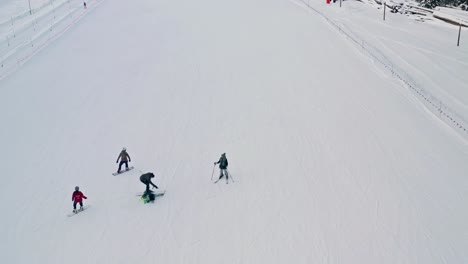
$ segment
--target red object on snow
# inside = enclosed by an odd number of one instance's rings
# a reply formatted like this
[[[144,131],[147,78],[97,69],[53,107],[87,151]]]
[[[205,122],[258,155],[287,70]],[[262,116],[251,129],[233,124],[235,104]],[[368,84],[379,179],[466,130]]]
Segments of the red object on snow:
[[[74,191],[72,195],[72,201],[77,202],[77,203],[82,202],[82,198],[87,199],[87,197],[83,195],[83,193],[79,191]]]
[[[326,3],[329,4],[330,4],[330,1],[332,0],[326,0]]]

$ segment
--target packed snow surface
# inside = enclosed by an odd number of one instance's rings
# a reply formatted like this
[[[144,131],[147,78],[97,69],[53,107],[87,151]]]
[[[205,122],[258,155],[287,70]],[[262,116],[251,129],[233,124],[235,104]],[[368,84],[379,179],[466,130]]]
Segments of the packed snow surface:
[[[468,263],[468,145],[461,136],[426,108],[409,90],[379,68],[322,18],[296,2],[284,0],[200,0],[196,1],[144,0],[137,1],[114,0],[103,2],[67,32],[38,53],[19,70],[0,81],[0,140],[2,165],[0,192],[0,259],[5,263],[365,263]],[[167,192],[152,204],[142,204],[136,195],[145,189],[138,176],[149,171],[156,173],[155,183]],[[213,164],[225,151],[234,182],[211,183]],[[71,194],[77,184],[88,198],[85,202],[90,208],[74,217],[66,217],[72,211]],[[122,147],[126,147],[132,159],[133,170],[117,176],[110,174],[117,169],[115,161]],[[466,91],[453,88],[445,90],[466,103]],[[449,82],[452,75],[433,67],[433,75]],[[390,41],[389,47],[400,47],[402,43]],[[213,179],[220,171],[215,167]],[[315,1],[317,8],[325,3]]]
[[[318,5],[314,1],[312,7],[323,12],[346,31],[367,44],[366,48],[377,54],[392,70],[397,71],[404,76],[404,78],[427,96],[440,108],[449,108],[452,115],[468,129],[468,28],[463,28],[459,48],[457,44],[459,26],[450,24],[434,18],[425,22],[416,21],[414,16],[407,17],[403,15],[387,12],[385,22],[383,18],[383,10],[375,10],[375,8],[356,1],[349,1],[340,9],[338,4],[328,5]]]

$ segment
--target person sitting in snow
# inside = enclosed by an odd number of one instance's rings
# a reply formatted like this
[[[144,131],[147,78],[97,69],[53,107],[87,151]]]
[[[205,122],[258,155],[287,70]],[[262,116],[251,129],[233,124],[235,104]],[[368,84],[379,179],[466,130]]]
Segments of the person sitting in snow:
[[[75,190],[72,195],[73,207],[73,212],[75,213],[79,212],[76,209],[76,204],[79,203],[80,205],[80,209],[78,210],[82,211],[83,209],[83,205],[82,198],[87,199],[87,197],[80,191],[78,185],[77,187],[76,185]]]
[[[131,159],[129,155],[126,151],[126,150],[125,146],[120,153],[117,159],[116,163],[119,163],[119,158],[120,160],[120,162],[119,167],[117,173],[120,173],[122,165],[125,164],[126,168],[127,171],[128,169],[128,162],[131,162]]]
[[[219,161],[213,163],[216,164],[214,165],[219,164],[220,171],[220,175],[218,180],[222,178],[224,174],[225,177],[226,175],[226,181],[228,181],[228,174],[227,169],[228,165],[228,161],[225,153],[223,153],[220,158]]]

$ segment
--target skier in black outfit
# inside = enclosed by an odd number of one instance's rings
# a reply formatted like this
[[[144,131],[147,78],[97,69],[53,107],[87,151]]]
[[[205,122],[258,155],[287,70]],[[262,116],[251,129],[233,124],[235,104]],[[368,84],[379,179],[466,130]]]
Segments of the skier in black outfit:
[[[154,200],[154,194],[150,191],[149,186],[150,184],[156,188],[157,189],[159,189],[156,185],[152,183],[151,179],[155,177],[155,176],[153,173],[149,172],[150,173],[146,173],[140,176],[140,181],[146,185],[146,189],[143,195],[150,195],[150,198],[152,198],[152,200]],[[151,197],[152,195],[153,197]]]
[[[220,172],[220,176],[218,180],[222,178],[224,174],[225,177],[226,175],[226,180],[227,182],[229,177],[228,174],[227,169],[228,165],[228,161],[225,153],[223,153],[218,161],[213,164],[219,164]]]

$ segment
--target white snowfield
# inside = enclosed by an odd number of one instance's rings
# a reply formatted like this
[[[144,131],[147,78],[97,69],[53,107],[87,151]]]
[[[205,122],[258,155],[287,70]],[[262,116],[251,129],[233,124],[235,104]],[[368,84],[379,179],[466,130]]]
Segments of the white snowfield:
[[[376,67],[382,69],[385,74],[405,85],[425,106],[443,121],[454,128],[464,137],[468,140],[468,89],[466,89],[468,81],[468,40],[468,30],[464,28],[461,34],[461,44],[457,48],[457,40],[459,29],[458,25],[452,25],[437,19],[427,20],[423,23],[419,21],[419,16],[404,16],[387,12],[385,21],[383,21],[383,11],[356,1],[349,1],[340,8],[338,4],[325,5],[309,0],[296,0],[310,5],[310,10],[320,14],[346,38],[358,48],[362,53],[373,61]]]
[[[468,144],[457,132],[428,110],[409,90],[379,68],[322,18],[294,2],[283,0],[155,0],[113,0],[104,2],[58,39],[37,54],[18,71],[0,81],[0,159],[2,163],[0,194],[0,258],[2,263],[149,263],[356,263],[363,264],[468,263]],[[154,183],[167,191],[152,204],[142,204],[136,194],[145,190],[138,176],[149,171],[156,173]],[[225,151],[235,183],[211,182],[213,164]],[[73,217],[66,217],[72,210],[71,195],[76,185],[80,186],[91,208]],[[136,169],[117,176],[110,175],[117,169],[115,161],[122,147],[126,147]],[[450,81],[450,74],[433,69],[437,79]],[[467,102],[466,93],[461,92],[456,96]]]
[[[87,5],[92,8],[85,8],[83,3],[79,0],[33,0],[31,6],[31,12],[28,5],[31,1],[6,0],[0,7],[0,80],[17,70],[37,53],[50,44],[62,35],[71,27],[75,25],[87,14],[93,9],[97,7],[103,0],[87,0]]]

